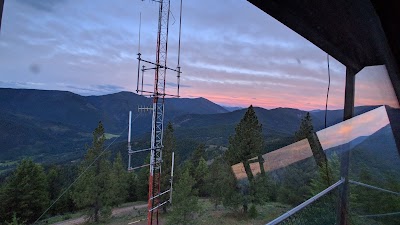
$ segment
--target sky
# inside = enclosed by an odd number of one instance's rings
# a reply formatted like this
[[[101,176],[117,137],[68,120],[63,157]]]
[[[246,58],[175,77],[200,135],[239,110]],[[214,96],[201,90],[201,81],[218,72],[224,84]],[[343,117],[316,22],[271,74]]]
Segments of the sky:
[[[143,58],[151,61],[155,60],[158,4],[148,0],[98,0],[94,1],[90,0],[5,0],[0,39],[0,87],[65,90],[84,95],[99,95],[125,91],[135,92],[136,88],[139,23],[140,14],[142,15],[140,52]],[[324,109],[328,80],[327,55],[323,51],[245,0],[235,0],[217,1],[209,0],[199,1],[183,0],[181,63],[182,72],[181,81],[181,96],[190,98],[203,97],[221,105],[246,107],[252,104],[256,106],[267,108],[287,107],[307,110]],[[383,66],[364,69],[357,77],[356,105],[371,104],[396,104],[390,82],[382,82],[382,75],[388,76]],[[331,86],[328,109],[343,109],[345,67],[330,57]],[[177,65],[177,54],[179,14],[179,0],[171,0],[171,10],[168,53],[168,66],[174,69]],[[167,73],[167,93],[176,94],[176,73]],[[155,75],[149,72],[145,74],[145,87],[151,87]],[[383,93],[376,91],[383,85],[387,91]]]

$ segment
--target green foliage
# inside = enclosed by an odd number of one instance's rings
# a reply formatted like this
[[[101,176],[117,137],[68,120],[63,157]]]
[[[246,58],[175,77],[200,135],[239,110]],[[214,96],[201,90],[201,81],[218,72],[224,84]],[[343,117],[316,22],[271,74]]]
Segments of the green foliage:
[[[229,139],[229,145],[228,149],[225,154],[225,156],[229,163],[232,165],[237,163],[246,161],[251,158],[260,155],[263,148],[264,139],[262,133],[262,126],[259,122],[252,106],[250,106],[246,112],[244,116],[236,127],[234,136]]]
[[[360,186],[351,186],[351,191],[353,191],[353,196],[350,197],[351,202],[351,206],[356,215],[369,215],[390,213],[394,212],[398,212],[400,208],[400,200],[399,196]],[[383,177],[384,181],[378,181],[379,178],[375,177],[367,170],[364,167],[361,171],[359,179],[360,182],[393,191],[400,192],[400,182],[398,178],[390,175]],[[383,217],[374,217],[370,218],[373,222],[377,224],[379,223],[391,225],[400,224],[400,218],[397,216],[387,216]]]
[[[274,196],[276,193],[274,190],[274,185],[272,181],[268,176],[267,174],[261,175],[263,174],[260,174],[254,178],[255,179],[251,181],[251,192],[252,200],[253,204],[257,204],[262,205],[274,198]]]
[[[252,172],[250,168],[248,160],[254,157],[260,157],[263,149],[264,143],[262,132],[262,126],[259,122],[254,110],[252,106],[250,106],[241,120],[235,129],[235,135],[230,138],[228,150],[225,153],[225,159],[232,165],[239,162],[243,163],[248,179],[247,181],[239,181],[236,188],[237,193],[241,195],[241,199],[237,195],[235,200],[231,198],[232,203],[237,203],[237,198],[242,200],[243,212],[247,213],[248,203],[253,202],[259,204],[264,202],[269,199],[267,194],[268,190],[268,182],[262,169],[262,177],[254,180]]]
[[[190,176],[189,170],[185,170],[176,184],[173,193],[173,199],[172,210],[168,218],[167,224],[175,224],[173,225],[180,224],[184,225],[187,224],[195,224],[196,214],[201,210],[198,200],[197,193],[197,189],[194,188],[195,182],[194,178]]]
[[[53,215],[72,211],[75,209],[75,205],[71,196],[71,191],[67,191],[59,200],[58,198],[64,191],[67,185],[71,182],[68,178],[70,171],[68,166],[61,167],[59,166],[51,166],[47,173],[48,190],[50,199],[51,203],[52,202],[56,201],[49,211],[50,214]]]
[[[114,160],[112,171],[112,177],[114,196],[112,203],[113,206],[118,206],[126,201],[128,194],[128,190],[129,184],[128,180],[129,176],[125,166],[123,165],[121,153],[119,151],[117,155],[117,156]]]
[[[138,179],[136,173],[135,173],[132,171],[128,173],[128,192],[127,201],[130,202],[134,202],[138,200],[137,191]]]
[[[14,215],[22,221],[26,221],[28,224],[34,222],[45,210],[49,203],[46,176],[44,172],[43,167],[29,159],[23,159],[15,171],[7,181],[4,188],[1,192],[0,201],[1,199],[1,212],[0,219],[4,221],[9,221],[13,220]]]
[[[297,205],[301,203],[307,199],[311,194],[311,189],[310,184],[313,177],[315,177],[317,168],[313,160],[309,159],[304,162],[298,164],[294,164],[284,168],[281,177],[281,179],[278,184],[279,185],[278,196],[278,201],[284,203],[293,205]]]
[[[194,151],[192,155],[191,160],[195,168],[196,167],[198,166],[201,159],[201,158],[206,159],[205,145],[202,143],[197,146],[197,147]]]
[[[16,213],[13,213],[13,216],[11,222],[6,222],[7,225],[22,225],[25,223],[23,222],[19,222],[21,221],[17,218]]]
[[[258,212],[255,205],[254,204],[252,205],[251,206],[248,213],[248,217],[253,219],[257,217],[258,216]]]
[[[147,201],[148,199],[149,181],[149,174],[150,170],[148,166],[147,167],[143,167],[139,172],[137,177],[136,194],[138,200],[143,201]],[[149,163],[150,159],[150,155],[148,155],[145,160],[145,163]]]
[[[88,219],[96,222],[100,222],[100,218],[105,219],[110,214],[105,211],[114,201],[114,197],[111,164],[109,160],[109,154],[104,151],[104,143],[105,139],[103,126],[100,121],[98,126],[93,133],[93,142],[86,155],[85,158],[81,164],[80,170],[83,174],[76,184],[73,194],[73,198],[78,207],[87,209],[87,213]]]
[[[201,157],[199,161],[198,165],[195,170],[194,175],[196,183],[194,187],[199,190],[199,196],[204,197],[209,196],[209,192],[208,188],[206,184],[206,180],[209,175],[209,169],[207,164],[205,160]]]
[[[312,120],[309,112],[307,112],[305,116],[305,117],[302,118],[299,129],[298,130],[295,134],[295,141],[299,141],[306,138],[311,134],[314,132],[313,126],[312,124]]]
[[[311,179],[311,196],[313,196],[317,194],[327,188],[331,185],[330,182],[335,182],[339,180],[340,166],[339,158],[336,154],[332,156],[327,165],[325,163],[323,167],[318,167],[318,176]]]
[[[209,173],[206,179],[207,186],[211,199],[215,206],[215,207],[223,202],[228,190],[233,191],[235,190],[236,181],[234,177],[231,177],[231,170],[229,165],[225,162],[224,162],[222,158],[216,158],[212,164],[211,164],[209,169]],[[234,190],[231,189],[232,185]]]

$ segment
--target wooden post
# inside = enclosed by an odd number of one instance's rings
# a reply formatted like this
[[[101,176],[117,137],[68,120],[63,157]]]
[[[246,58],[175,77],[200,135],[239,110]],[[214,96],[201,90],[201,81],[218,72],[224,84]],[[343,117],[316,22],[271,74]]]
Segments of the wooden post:
[[[348,180],[350,151],[346,150],[340,154],[340,176],[345,179],[345,180],[340,189],[340,194],[339,217],[340,225],[348,225],[348,203],[349,195],[348,190],[349,184]],[[344,110],[344,114],[343,121],[350,119],[354,116],[354,112],[355,80],[356,71],[348,67],[346,69],[346,76],[345,95]]]

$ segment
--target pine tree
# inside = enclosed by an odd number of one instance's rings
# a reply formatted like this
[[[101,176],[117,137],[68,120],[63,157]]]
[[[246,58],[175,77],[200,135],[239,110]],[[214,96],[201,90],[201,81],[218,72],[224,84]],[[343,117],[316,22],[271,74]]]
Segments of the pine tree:
[[[21,221],[26,221],[26,223],[32,223],[44,212],[49,203],[47,182],[43,167],[29,159],[23,159],[15,171],[8,180],[2,193],[1,199],[3,207],[7,207],[2,216],[3,221],[12,221],[14,215]]]
[[[198,203],[197,189],[193,188],[195,184],[195,181],[193,177],[191,177],[188,170],[185,170],[176,184],[173,193],[173,199],[172,210],[168,218],[167,224],[175,224],[173,225],[179,224],[183,225],[190,224],[195,224],[195,213],[200,211],[200,207]]]
[[[138,178],[136,173],[133,172],[135,171],[132,171],[128,173],[128,185],[127,190],[128,194],[127,201],[130,202],[134,202],[138,200],[137,192],[137,188]]]
[[[65,172],[68,172],[65,167],[55,166],[51,166],[47,173],[48,190],[51,203],[57,200],[51,208],[50,207],[49,213],[53,215],[61,214],[67,212],[74,211],[75,206],[71,197],[71,193],[72,192],[68,191],[62,196],[58,199],[60,195],[64,192],[70,182],[67,178]]]
[[[252,201],[254,204],[258,204],[262,205],[273,198],[274,191],[273,188],[274,187],[271,180],[270,179],[267,174],[261,175],[263,174],[259,174],[258,176],[254,178],[250,186],[251,187],[251,191]]]
[[[114,194],[114,198],[112,204],[112,205],[117,206],[118,206],[123,203],[124,203],[128,196],[128,173],[124,165],[123,164],[122,157],[120,152],[119,152],[114,160],[112,174],[112,179],[114,187],[113,188]]]
[[[110,206],[113,201],[113,186],[111,172],[111,164],[109,160],[109,153],[104,151],[104,146],[105,138],[103,125],[100,121],[98,126],[93,133],[93,142],[81,164],[80,171],[83,174],[76,184],[73,196],[74,201],[78,207],[85,208],[87,209],[87,213],[88,219],[99,223],[100,218],[106,218],[111,215],[111,210]]]
[[[209,196],[209,192],[208,188],[206,184],[206,180],[208,176],[209,172],[208,166],[205,160],[201,157],[199,161],[198,165],[195,170],[195,176],[194,174],[195,182],[195,188],[199,190],[199,196],[204,197],[205,197]]]
[[[229,143],[228,149],[225,153],[225,157],[230,165],[241,162],[243,163],[248,180],[247,182],[242,182],[238,184],[238,191],[240,191],[242,198],[242,203],[244,212],[247,213],[248,205],[253,199],[250,190],[255,188],[249,186],[253,184],[253,176],[248,160],[254,157],[259,157],[257,158],[262,160],[259,162],[262,174],[264,175],[263,164],[261,153],[263,147],[264,141],[262,133],[262,126],[259,122],[254,110],[251,105],[247,110],[244,116],[236,127],[234,136],[230,138]]]
[[[307,139],[310,145],[313,155],[315,161],[319,168],[319,170],[324,172],[325,182],[326,180],[326,185],[330,186],[332,183],[332,175],[329,168],[328,167],[328,161],[325,152],[324,152],[321,144],[318,137],[314,131],[313,125],[312,124],[312,120],[309,112],[307,112],[307,113],[302,120],[299,129],[295,134],[295,141],[301,141],[299,140]]]
[[[226,158],[231,165],[242,162],[245,168],[246,173],[250,182],[253,178],[248,161],[248,160],[256,156],[260,155],[263,147],[264,141],[262,133],[262,126],[259,122],[252,105],[251,105],[246,112],[244,116],[236,127],[234,136],[230,138],[228,150],[225,153]]]
[[[202,143],[203,144],[199,144],[195,150],[192,155],[191,160],[195,168],[198,166],[201,158],[206,159],[205,145]]]
[[[215,207],[222,203],[225,207],[236,209],[241,205],[241,197],[237,191],[236,180],[234,176],[230,166],[221,158],[217,158],[210,166],[209,173],[207,177],[208,191],[210,195],[212,201]]]
[[[308,138],[314,131],[312,123],[312,120],[309,112],[307,112],[307,114],[302,118],[301,123],[299,129],[295,134],[295,141],[299,141],[303,139]]]

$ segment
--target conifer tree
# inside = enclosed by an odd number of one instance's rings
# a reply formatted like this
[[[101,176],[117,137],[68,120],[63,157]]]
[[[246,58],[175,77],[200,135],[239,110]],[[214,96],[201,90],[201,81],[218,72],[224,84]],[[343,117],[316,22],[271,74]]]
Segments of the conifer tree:
[[[29,224],[35,221],[45,210],[49,203],[46,175],[41,165],[35,163],[29,159],[23,159],[15,171],[8,180],[2,193],[1,200],[2,205],[4,208],[1,216],[4,221],[12,221],[14,216],[20,220],[18,221],[24,221]]]
[[[195,168],[198,166],[201,158],[206,159],[205,145],[202,143],[198,145],[192,155],[191,160]]]
[[[256,156],[260,155],[263,147],[264,141],[262,133],[262,126],[259,122],[252,105],[251,105],[247,110],[244,116],[236,127],[234,136],[229,139],[229,145],[228,149],[225,154],[226,158],[231,165],[237,163],[242,162],[245,168],[247,176],[250,181],[254,178],[253,177],[248,161],[248,160]]]
[[[230,166],[221,158],[217,158],[210,166],[209,171],[207,178],[207,184],[210,196],[212,201],[215,207],[222,203],[225,207],[236,209],[240,206],[241,202],[241,197],[238,193],[236,183],[236,179],[233,174]]]
[[[253,176],[248,160],[254,157],[259,157],[257,158],[262,160],[261,153],[264,143],[262,132],[262,126],[259,122],[252,105],[250,105],[246,112],[244,116],[236,127],[234,136],[230,138],[229,143],[228,149],[225,153],[225,157],[231,166],[236,163],[242,162],[246,173],[247,174],[248,182],[241,182],[238,186],[238,190],[242,197],[242,203],[244,212],[247,213],[248,205],[254,198],[251,191],[255,187],[250,187],[250,185],[253,185]],[[264,175],[262,161],[259,161],[262,174]]]
[[[200,211],[200,207],[198,203],[197,190],[194,188],[195,182],[194,178],[190,176],[189,170],[185,170],[176,184],[173,193],[173,199],[172,210],[168,218],[167,224],[182,225],[191,224],[195,224],[195,213]]]
[[[103,125],[100,121],[93,133],[93,141],[92,146],[88,148],[88,151],[81,165],[80,170],[83,174],[76,184],[73,196],[74,201],[77,205],[79,207],[87,209],[87,214],[89,221],[99,222],[100,218],[106,218],[111,215],[111,209],[110,207],[113,201],[113,185],[111,173],[111,164],[109,160],[109,153],[104,151],[105,134]]]
[[[328,167],[328,161],[325,152],[324,152],[321,144],[318,137],[314,131],[314,130],[311,117],[309,112],[307,112],[307,114],[302,118],[301,123],[299,129],[295,134],[295,141],[299,141],[305,139],[307,139],[310,145],[315,161],[319,168],[319,170],[324,172],[324,180],[329,187],[332,183],[332,175],[330,170]]]
[[[64,181],[63,181],[60,173],[61,171],[59,167],[53,166],[49,169],[49,170],[47,174],[48,190],[51,203],[52,202],[56,200],[62,192],[63,191],[63,187]],[[53,214],[54,215],[68,211],[68,206],[69,195],[65,194],[55,203],[49,211],[49,213]]]
[[[302,118],[299,129],[295,134],[295,141],[299,141],[303,139],[308,138],[314,131],[312,123],[312,120],[309,112],[307,112],[305,116]]]
[[[128,173],[128,185],[127,190],[128,194],[127,199],[128,202],[134,202],[138,200],[137,191],[137,187],[138,179],[137,174],[133,171],[132,171]]]
[[[199,161],[198,165],[195,170],[195,176],[194,174],[195,182],[195,188],[199,190],[199,196],[204,197],[205,197],[209,196],[209,192],[208,188],[206,184],[206,180],[208,176],[209,172],[208,166],[206,161],[201,157]]]
[[[119,152],[114,160],[112,174],[112,179],[114,187],[113,188],[114,194],[113,205],[117,205],[117,206],[123,203],[124,203],[127,198],[128,194],[128,173],[124,165],[123,164],[122,157],[120,152]]]

